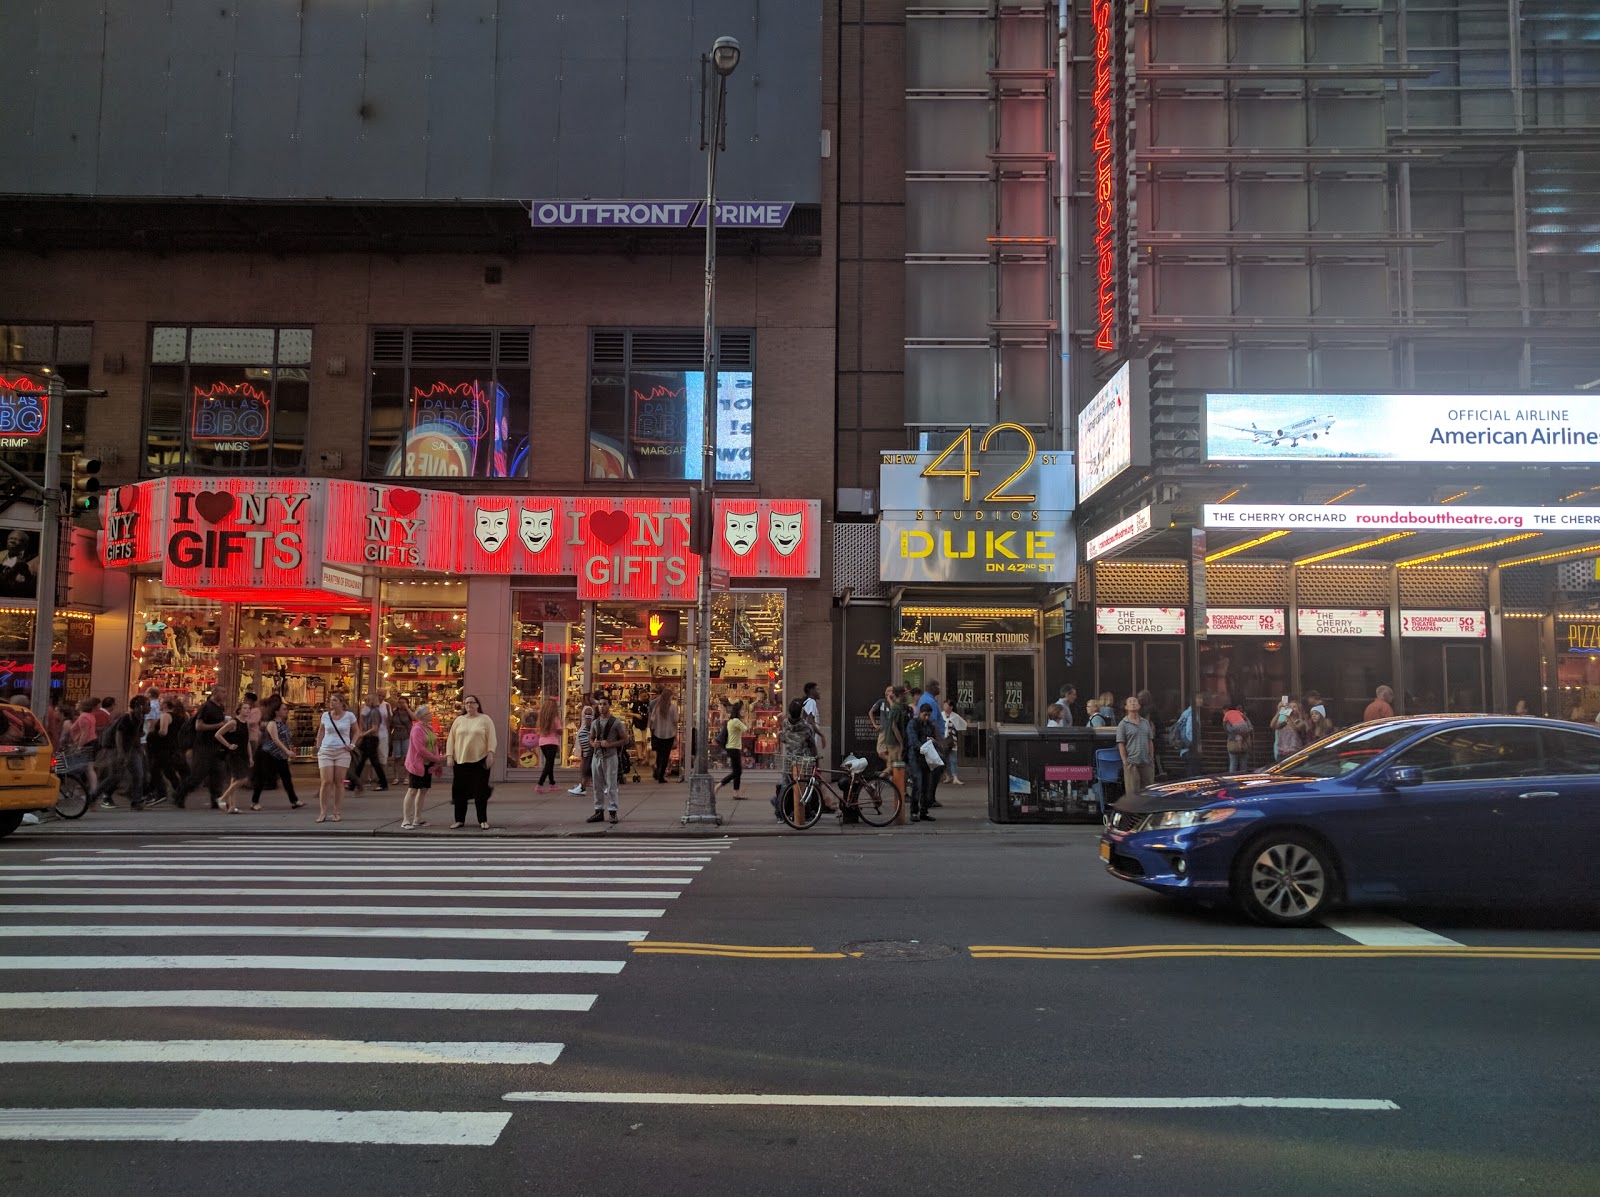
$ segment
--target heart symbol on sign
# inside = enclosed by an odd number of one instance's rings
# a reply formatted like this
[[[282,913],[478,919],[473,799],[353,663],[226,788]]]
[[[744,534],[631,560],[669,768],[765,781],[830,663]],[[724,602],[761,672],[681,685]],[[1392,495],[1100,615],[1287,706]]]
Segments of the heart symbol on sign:
[[[114,493],[113,498],[114,510],[118,512],[126,512],[134,510],[137,506],[138,492],[136,488],[128,486],[118,487]]]
[[[417,510],[420,504],[421,498],[420,494],[415,490],[399,488],[388,491],[388,506],[391,512],[400,517],[408,516]]]
[[[232,513],[235,506],[235,499],[231,494],[224,492],[201,492],[195,496],[194,505],[199,514],[208,522],[214,525],[219,523]]]
[[[588,517],[590,531],[597,539],[609,546],[614,546],[628,536],[631,529],[632,521],[628,513],[620,510],[592,512]]]

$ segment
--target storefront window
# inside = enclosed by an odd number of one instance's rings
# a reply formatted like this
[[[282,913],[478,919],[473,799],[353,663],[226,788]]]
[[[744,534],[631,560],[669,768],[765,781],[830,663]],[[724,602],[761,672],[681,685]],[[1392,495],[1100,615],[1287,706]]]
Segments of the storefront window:
[[[595,330],[591,337],[592,359],[589,395],[589,474],[590,479],[699,480],[702,471],[705,403],[702,330]],[[717,393],[713,398],[718,481],[748,481],[752,476],[754,404],[753,336],[748,330],[724,330],[719,333]]]
[[[54,624],[50,688],[53,699],[63,696],[75,702],[89,695],[93,640],[93,616],[85,612],[57,613]],[[12,691],[30,697],[33,689],[35,612],[30,608],[0,608],[0,691]]]
[[[382,650],[385,694],[392,700],[400,697],[412,708],[424,702],[430,706],[434,729],[443,733],[460,709],[463,693],[466,615],[466,585],[464,581],[423,580],[384,583],[382,590],[383,611]]]
[[[88,389],[91,336],[90,325],[0,325],[0,389],[6,388],[5,378],[15,379],[23,370],[33,375],[32,383],[45,382],[51,371],[59,376],[66,390],[82,391]],[[42,474],[44,442],[43,431],[31,436],[17,437],[18,427],[0,430],[0,443],[7,437],[27,441],[22,445],[4,445],[4,461],[24,473]],[[61,451],[69,456],[83,453],[84,435],[88,399],[82,395],[62,397]]]
[[[544,699],[555,698],[561,723],[561,742],[558,746],[557,764],[571,765],[577,762],[576,735],[581,717],[584,688],[582,684],[583,604],[570,596],[540,592],[515,592],[513,599],[511,699],[507,743],[508,764],[514,768],[538,769],[542,761],[536,722]]]
[[[1391,683],[1392,666],[1388,641],[1384,638],[1302,637],[1300,641],[1302,691],[1316,689],[1324,696],[1329,717],[1336,727],[1348,727],[1359,723],[1378,686]]]
[[[163,327],[153,328],[146,407],[147,472],[154,474],[296,474],[304,471],[311,353],[311,329],[299,328]]]
[[[1245,637],[1223,638],[1212,635],[1198,645],[1199,685],[1209,723],[1207,733],[1214,727],[1220,729],[1220,713],[1234,707],[1244,711],[1255,730],[1251,754],[1253,765],[1271,761],[1272,738],[1268,728],[1282,695],[1290,692],[1287,643],[1282,637]]]
[[[1562,620],[1556,624],[1556,644],[1558,687],[1559,692],[1553,715],[1588,723],[1600,720],[1600,620]]]
[[[785,591],[720,591],[713,596],[712,625],[711,683],[713,744],[728,704],[740,702],[742,719],[751,729],[744,741],[746,766],[763,769],[781,767],[780,735],[785,691]]]
[[[133,639],[133,685],[130,692],[141,692],[150,687],[191,700],[197,699],[220,681],[224,610],[221,604],[191,597],[164,585],[158,578],[142,577],[136,580]]]
[[[462,478],[498,479],[528,476],[532,335],[529,329],[462,328],[454,329],[381,329],[373,329],[366,473],[369,477]]]

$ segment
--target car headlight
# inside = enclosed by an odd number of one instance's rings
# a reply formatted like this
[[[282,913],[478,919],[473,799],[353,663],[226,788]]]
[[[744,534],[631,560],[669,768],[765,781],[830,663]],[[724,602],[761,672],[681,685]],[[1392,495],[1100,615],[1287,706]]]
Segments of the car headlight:
[[[1144,830],[1163,830],[1187,828],[1226,819],[1237,813],[1237,808],[1227,807],[1213,807],[1192,810],[1169,811],[1153,815]]]

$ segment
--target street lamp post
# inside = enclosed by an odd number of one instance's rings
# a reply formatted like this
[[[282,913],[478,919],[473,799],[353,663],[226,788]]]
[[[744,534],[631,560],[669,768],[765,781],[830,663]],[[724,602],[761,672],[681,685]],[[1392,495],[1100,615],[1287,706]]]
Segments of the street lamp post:
[[[741,46],[733,37],[718,37],[707,58],[713,74],[709,126],[702,124],[702,146],[706,154],[705,241],[702,383],[702,460],[699,487],[693,499],[694,550],[701,556],[696,627],[696,651],[691,728],[694,746],[684,823],[705,822],[721,825],[709,770],[710,680],[712,591],[712,548],[715,542],[715,514],[717,367],[715,306],[716,260],[716,168],[719,149],[723,148],[727,78],[738,66]]]

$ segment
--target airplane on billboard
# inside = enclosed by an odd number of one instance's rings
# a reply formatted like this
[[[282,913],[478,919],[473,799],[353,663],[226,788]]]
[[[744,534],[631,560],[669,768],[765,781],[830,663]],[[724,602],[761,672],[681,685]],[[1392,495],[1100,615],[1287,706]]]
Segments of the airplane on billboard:
[[[1251,435],[1256,445],[1266,445],[1276,448],[1288,441],[1288,448],[1296,448],[1301,440],[1316,441],[1321,436],[1329,433],[1335,421],[1331,416],[1310,416],[1279,429],[1260,428],[1253,420],[1250,427],[1226,426],[1230,431]]]

